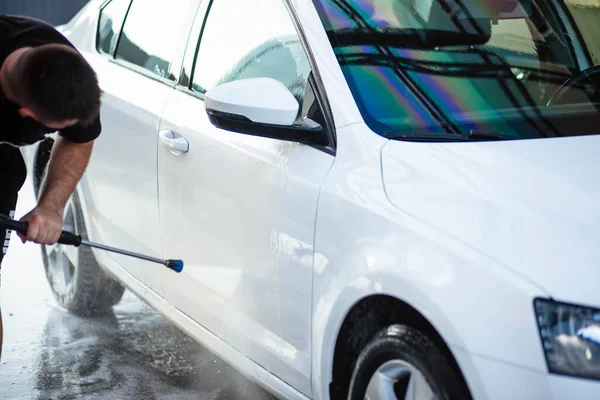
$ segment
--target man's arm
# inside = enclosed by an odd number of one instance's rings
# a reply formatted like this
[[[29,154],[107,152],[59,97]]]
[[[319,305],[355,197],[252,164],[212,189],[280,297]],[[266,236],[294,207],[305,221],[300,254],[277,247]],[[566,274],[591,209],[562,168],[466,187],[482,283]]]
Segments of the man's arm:
[[[26,238],[19,234],[22,241],[32,241],[39,244],[47,244],[51,245],[57,242],[62,231],[63,223],[63,211],[67,202],[86,169],[92,152],[93,141],[81,144],[72,142],[59,135],[54,143],[48,167],[48,172],[46,182],[42,190],[38,204],[33,210],[23,217],[20,221],[28,221],[29,225]]]

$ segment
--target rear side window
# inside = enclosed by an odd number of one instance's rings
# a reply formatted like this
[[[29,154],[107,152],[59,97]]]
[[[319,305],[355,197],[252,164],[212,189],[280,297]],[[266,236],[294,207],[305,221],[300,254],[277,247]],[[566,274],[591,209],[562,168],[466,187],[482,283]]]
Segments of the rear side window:
[[[197,0],[134,0],[127,15],[116,53],[116,58],[136,65],[149,71],[159,77],[171,80],[175,80],[171,67],[177,56],[178,44],[185,39],[188,28],[183,22]]]
[[[97,35],[97,41],[96,45],[98,51],[104,54],[113,55],[126,13],[129,7],[131,0],[112,0],[102,8],[99,20]]]
[[[213,0],[209,12],[200,42],[192,83],[192,89],[200,93],[204,93],[218,85],[241,79],[259,77],[269,77],[280,81],[293,93],[301,106],[310,70],[308,58],[303,48],[291,17],[288,12],[283,0],[254,0],[250,1],[228,0]]]

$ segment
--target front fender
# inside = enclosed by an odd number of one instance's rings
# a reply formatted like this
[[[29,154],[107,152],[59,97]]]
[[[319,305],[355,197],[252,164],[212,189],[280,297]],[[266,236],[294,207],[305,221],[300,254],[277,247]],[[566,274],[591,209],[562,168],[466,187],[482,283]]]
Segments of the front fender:
[[[334,353],[338,336],[343,323],[353,307],[366,298],[376,295],[385,295],[396,298],[410,305],[424,316],[434,327],[446,342],[464,348],[464,344],[451,321],[444,315],[443,310],[438,307],[425,292],[413,287],[410,283],[398,276],[384,271],[373,271],[375,272],[354,277],[346,276],[347,280],[337,279],[315,302],[313,326],[313,347],[314,351],[313,364],[313,381],[316,398],[323,399],[329,399],[329,384],[332,380]],[[368,269],[366,264],[362,269]]]
[[[335,179],[338,171],[332,171],[332,179],[321,195],[316,233],[313,296],[313,386],[316,399],[328,399],[337,338],[344,320],[354,305],[369,296],[386,295],[399,299],[419,312],[436,330],[451,350],[456,349],[544,372],[545,363],[533,312],[532,299],[536,296],[548,296],[544,291],[478,249],[391,205],[382,189],[378,188],[375,179],[365,179],[364,170],[361,177],[363,182],[360,201],[347,193],[355,190],[341,182],[354,183],[353,171],[342,173],[343,180]],[[470,386],[477,385],[476,371],[464,377]],[[459,363],[461,370],[474,370]],[[342,228],[340,221],[347,221]]]

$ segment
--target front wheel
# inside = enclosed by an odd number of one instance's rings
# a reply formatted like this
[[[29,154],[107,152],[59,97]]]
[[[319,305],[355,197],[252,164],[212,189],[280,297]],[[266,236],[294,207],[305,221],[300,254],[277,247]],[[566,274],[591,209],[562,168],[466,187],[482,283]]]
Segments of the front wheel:
[[[356,363],[352,377],[348,399],[355,400],[466,400],[471,398],[460,377],[437,346],[421,332],[411,327],[403,325],[392,325],[379,332],[363,349]]]

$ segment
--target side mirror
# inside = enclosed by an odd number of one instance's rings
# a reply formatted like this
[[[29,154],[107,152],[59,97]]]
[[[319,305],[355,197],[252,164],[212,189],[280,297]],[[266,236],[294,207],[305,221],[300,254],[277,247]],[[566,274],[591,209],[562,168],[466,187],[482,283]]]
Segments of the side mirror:
[[[271,138],[308,144],[326,144],[326,138],[322,126],[307,118],[301,121],[296,120],[299,109],[299,104],[291,92],[279,81],[269,78],[251,78],[233,81],[216,87],[206,93],[204,98],[206,111],[212,124],[221,129],[238,133]]]

